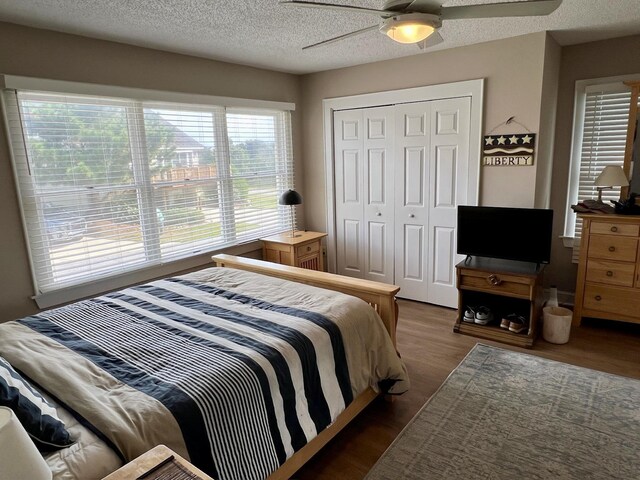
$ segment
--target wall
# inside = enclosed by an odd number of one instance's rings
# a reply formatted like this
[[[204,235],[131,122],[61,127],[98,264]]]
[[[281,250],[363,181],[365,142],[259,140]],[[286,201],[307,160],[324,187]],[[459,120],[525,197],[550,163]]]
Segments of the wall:
[[[551,193],[551,206],[554,210],[554,235],[552,251],[552,262],[546,275],[558,286],[559,290],[574,291],[577,271],[577,266],[571,263],[572,250],[563,246],[562,241],[559,237],[563,234],[566,212],[567,190],[570,162],[575,86],[576,80],[634,74],[640,78],[640,35],[632,36],[571,46],[563,47],[559,83],[555,136],[553,175]]]
[[[545,53],[540,112],[540,127],[538,133],[538,139],[536,165],[535,208],[549,208],[552,179],[554,144],[555,146],[555,124],[557,108],[558,87],[562,49],[552,36],[547,33],[545,48]]]
[[[298,76],[132,46],[4,23],[0,23],[0,73],[63,80],[233,97],[300,103],[300,80]],[[4,228],[0,240],[0,322],[35,312],[35,303],[29,298],[34,294],[6,138],[3,128],[0,139],[0,224]],[[293,147],[296,164],[296,185],[302,185],[303,166],[300,161],[301,141],[300,123],[301,111],[297,109],[292,116]],[[137,282],[182,270],[190,265],[177,263],[162,268],[148,269]]]
[[[304,115],[302,129],[304,139],[303,152],[305,175],[305,213],[308,229],[326,230],[326,211],[323,146],[323,122],[322,99],[446,83],[472,79],[485,78],[484,133],[513,116],[535,133],[539,130],[543,81],[543,67],[546,52],[547,34],[542,32],[513,38],[357,66],[302,76],[303,104]],[[533,207],[535,202],[536,166],[526,167],[482,167],[481,172],[480,198],[483,205],[520,206]],[[511,126],[497,132],[514,133]]]

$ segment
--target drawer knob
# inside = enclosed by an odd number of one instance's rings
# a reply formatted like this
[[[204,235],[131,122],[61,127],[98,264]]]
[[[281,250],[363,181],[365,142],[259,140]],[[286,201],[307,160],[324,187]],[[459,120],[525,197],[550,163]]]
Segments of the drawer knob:
[[[599,295],[596,295],[595,298],[596,301],[601,301],[602,299],[603,298]]]
[[[610,251],[608,252],[615,252],[616,249],[615,246],[610,246],[608,250]]]
[[[310,251],[311,249],[311,247],[309,246],[307,246],[307,251]]]
[[[615,233],[616,232],[618,231],[618,227],[616,226],[612,226],[610,229],[610,231]]]
[[[487,280],[490,285],[497,286],[501,284],[503,282],[502,281],[497,275],[493,274],[492,274],[487,277]]]
[[[612,277],[613,275],[613,271],[607,271],[606,274],[607,277]]]

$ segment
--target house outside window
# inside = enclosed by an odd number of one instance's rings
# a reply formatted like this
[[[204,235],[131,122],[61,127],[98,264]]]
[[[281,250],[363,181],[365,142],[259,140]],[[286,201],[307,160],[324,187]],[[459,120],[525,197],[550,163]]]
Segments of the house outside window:
[[[579,255],[579,247],[582,228],[582,222],[570,207],[580,201],[597,198],[597,189],[594,182],[605,167],[610,165],[623,166],[628,124],[628,115],[631,96],[630,90],[622,81],[638,78],[636,74],[632,76],[576,81],[576,87],[573,136],[564,238],[570,241],[564,243],[573,245],[573,261],[577,263]],[[620,196],[620,187],[603,190],[602,201],[608,204],[610,200],[618,200]]]
[[[247,242],[291,228],[289,213],[277,204],[278,193],[293,187],[293,162],[291,152],[289,111],[143,101],[118,98],[7,90],[4,100],[23,215],[37,295]]]

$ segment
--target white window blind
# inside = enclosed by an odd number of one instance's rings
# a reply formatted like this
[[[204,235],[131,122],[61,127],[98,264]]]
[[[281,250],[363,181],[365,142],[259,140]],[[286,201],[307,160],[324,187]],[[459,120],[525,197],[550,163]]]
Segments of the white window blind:
[[[579,161],[579,169],[577,190],[577,196],[570,203],[574,203],[587,199],[597,199],[597,189],[594,183],[596,179],[605,167],[609,165],[623,166],[628,122],[628,114],[631,95],[629,90],[621,81],[615,84],[586,86],[583,110],[583,122],[581,130],[581,144],[579,148],[579,155],[571,161]],[[573,260],[577,263],[579,255],[579,246],[582,228],[582,221],[570,210],[567,215],[574,220],[574,241]],[[620,186],[612,189],[605,189],[602,193],[602,202],[609,204],[611,200],[618,200],[620,196]]]
[[[4,97],[18,185],[37,293],[43,293],[246,242],[292,228],[289,212],[277,204],[279,193],[294,186],[289,112],[263,109],[235,109],[213,106],[149,102],[127,99],[7,90]]]

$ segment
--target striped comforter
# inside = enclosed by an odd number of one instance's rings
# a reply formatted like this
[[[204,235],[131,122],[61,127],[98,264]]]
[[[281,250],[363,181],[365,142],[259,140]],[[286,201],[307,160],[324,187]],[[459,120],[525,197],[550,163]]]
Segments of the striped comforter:
[[[363,301],[342,294],[243,271],[214,268],[149,283],[0,325],[0,354],[101,433],[129,461],[157,444],[165,444],[219,480],[265,478],[294,453],[335,420],[351,401],[369,386],[377,390],[382,383],[392,393],[402,393],[408,386],[406,371],[398,357],[378,315]]]

